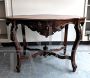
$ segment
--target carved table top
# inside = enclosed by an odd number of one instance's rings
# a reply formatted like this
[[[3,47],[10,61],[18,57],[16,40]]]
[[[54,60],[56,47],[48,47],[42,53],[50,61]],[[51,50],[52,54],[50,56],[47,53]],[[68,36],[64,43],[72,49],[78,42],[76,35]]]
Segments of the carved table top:
[[[50,35],[54,34],[56,31],[60,31],[61,29],[65,27],[65,25],[70,23],[75,24],[76,24],[77,21],[79,25],[80,24],[83,24],[85,19],[84,17],[75,16],[69,15],[53,15],[49,14],[51,15],[47,14],[41,14],[39,15],[18,15],[11,17],[13,16],[10,16],[6,18],[7,20],[7,24],[10,23],[12,23],[14,21],[16,25],[18,24],[25,25],[33,31],[36,31],[42,35],[46,36],[47,37]]]

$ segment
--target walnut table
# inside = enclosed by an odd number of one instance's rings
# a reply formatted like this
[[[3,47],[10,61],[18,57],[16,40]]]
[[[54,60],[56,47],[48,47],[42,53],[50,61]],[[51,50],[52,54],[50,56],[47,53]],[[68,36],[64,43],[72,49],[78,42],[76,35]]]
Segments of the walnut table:
[[[76,16],[66,15],[51,15],[45,14],[41,14],[39,15],[22,15],[12,16],[14,17],[10,16],[6,18],[7,20],[7,25],[11,24],[10,23],[12,24],[11,29],[11,40],[14,41],[15,46],[17,55],[17,67],[16,65],[17,72],[20,72],[20,65],[21,67],[20,58],[20,52],[21,54],[22,50],[25,56],[26,52],[25,51],[26,49],[30,50],[34,50],[33,49],[29,49],[27,46],[25,35],[25,26],[26,26],[32,30],[33,31],[37,31],[40,35],[44,35],[46,37],[50,36],[48,35],[52,35],[57,31],[59,31],[63,29],[64,27],[65,29],[64,42],[63,46],[64,44],[64,46],[58,49],[56,49],[48,50],[48,47],[46,46],[42,49],[44,50],[39,50],[39,52],[31,56],[39,55],[37,54],[45,56],[48,55],[52,55],[61,59],[67,59],[71,60],[72,68],[73,68],[73,72],[75,72],[77,67],[75,60],[75,58],[76,50],[81,38],[82,38],[82,31],[81,26],[83,26],[85,18],[83,17]],[[76,34],[76,38],[72,48],[71,55],[72,56],[67,56],[66,53],[67,39],[67,35],[69,31],[68,30],[68,24],[70,24],[70,23],[74,24],[74,26]],[[17,39],[16,34],[19,25],[17,24],[21,24],[23,38],[23,51],[22,48],[20,44]],[[64,49],[64,55],[62,56],[58,54],[57,54],[53,51],[57,51],[62,49]],[[36,50],[38,50],[37,48]],[[49,31],[50,30],[52,31]]]

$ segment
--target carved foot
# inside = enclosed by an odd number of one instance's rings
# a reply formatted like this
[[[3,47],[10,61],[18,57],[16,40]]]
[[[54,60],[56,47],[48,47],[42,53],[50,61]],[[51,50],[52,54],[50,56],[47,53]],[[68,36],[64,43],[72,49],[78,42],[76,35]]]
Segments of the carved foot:
[[[16,66],[16,72],[18,72],[19,74],[20,70],[20,66]]]
[[[73,65],[72,68],[73,66],[73,72],[75,72],[77,68],[77,65]]]

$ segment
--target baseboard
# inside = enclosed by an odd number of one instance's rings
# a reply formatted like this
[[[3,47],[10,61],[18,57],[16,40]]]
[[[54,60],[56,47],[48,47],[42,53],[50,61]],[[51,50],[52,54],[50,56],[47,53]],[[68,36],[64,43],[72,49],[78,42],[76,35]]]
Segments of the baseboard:
[[[28,45],[31,46],[44,45],[62,45],[64,43],[61,41],[56,41],[48,42],[50,41],[46,41],[44,42],[27,42]],[[10,46],[14,46],[14,42],[7,42],[5,43],[6,42],[0,44],[5,47],[6,45],[6,47]],[[90,41],[82,41],[81,40],[80,45],[90,45]],[[68,40],[67,45],[73,45],[74,41],[69,41]],[[22,44],[24,43],[20,42],[21,45],[24,45]]]

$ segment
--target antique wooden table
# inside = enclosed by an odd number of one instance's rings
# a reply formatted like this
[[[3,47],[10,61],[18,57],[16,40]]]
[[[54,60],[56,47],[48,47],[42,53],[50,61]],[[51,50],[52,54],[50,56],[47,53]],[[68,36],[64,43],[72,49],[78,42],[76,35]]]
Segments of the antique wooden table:
[[[64,44],[64,46],[58,49],[54,49],[50,50],[47,49],[47,46],[44,47],[43,50],[39,50],[39,52],[31,56],[34,56],[38,54],[41,55],[45,56],[48,55],[52,55],[61,59],[67,59],[71,60],[72,68],[73,68],[73,72],[75,72],[77,67],[75,60],[75,58],[76,50],[81,38],[82,38],[82,30],[81,26],[83,26],[85,18],[83,17],[74,16],[68,15],[51,15],[45,14],[41,14],[39,15],[20,15],[8,17],[6,18],[7,20],[7,25],[11,24],[10,23],[12,24],[11,29],[11,40],[14,41],[15,46],[17,55],[17,67],[16,65],[17,72],[20,72],[20,65],[21,67],[20,58],[20,52],[21,54],[22,50],[25,56],[26,51],[25,53],[26,48],[27,49],[29,50],[33,50],[34,49],[29,49],[27,46],[26,40],[25,37],[25,26],[26,26],[32,30],[33,31],[37,31],[40,35],[44,35],[46,37],[50,36],[48,35],[53,35],[56,31],[60,31],[61,29],[65,28],[64,42],[63,46]],[[67,40],[68,28],[68,24],[70,24],[70,23],[74,24],[74,26],[76,33],[76,38],[72,48],[71,55],[72,56],[67,56],[66,53]],[[23,51],[22,49],[21,45],[20,44],[17,39],[16,34],[19,25],[17,24],[21,24],[23,38]],[[54,51],[58,51],[62,49],[64,49],[64,55],[62,56],[54,52]],[[48,30],[52,29],[51,30],[51,31]]]

